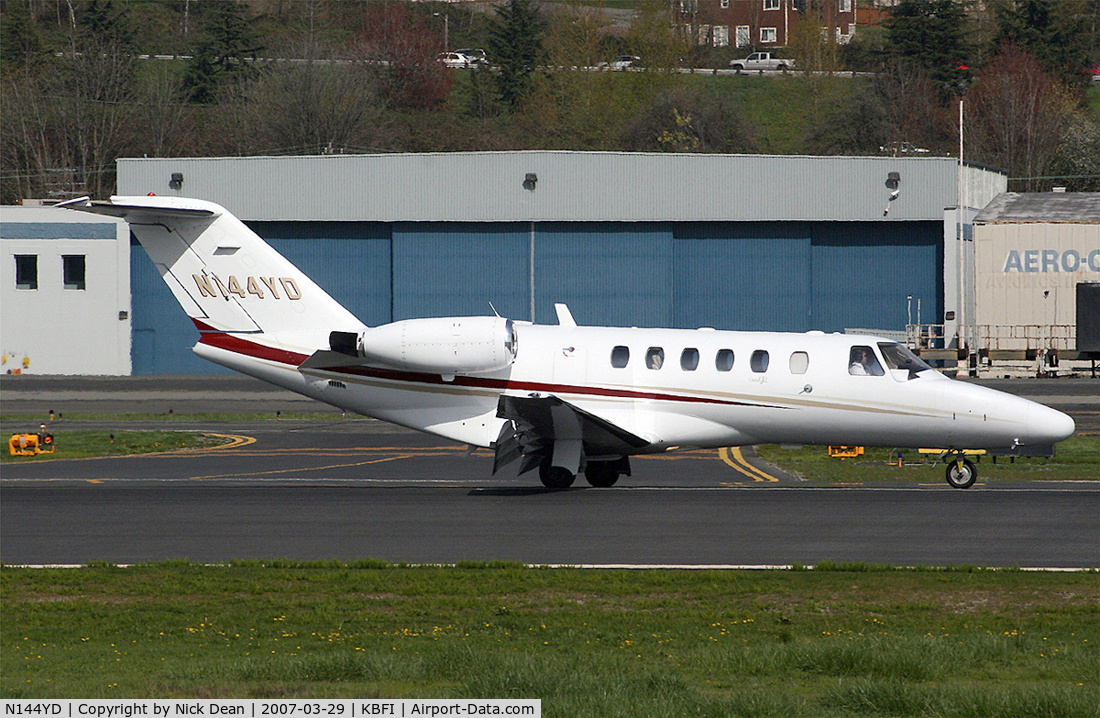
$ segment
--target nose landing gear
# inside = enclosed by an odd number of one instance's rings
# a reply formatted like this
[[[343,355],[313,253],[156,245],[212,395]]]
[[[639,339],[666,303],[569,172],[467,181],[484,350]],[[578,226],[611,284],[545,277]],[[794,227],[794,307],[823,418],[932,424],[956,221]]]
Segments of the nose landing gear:
[[[960,453],[954,453],[947,456],[946,480],[953,488],[964,489],[971,487],[975,482],[977,478],[977,470],[974,464]]]

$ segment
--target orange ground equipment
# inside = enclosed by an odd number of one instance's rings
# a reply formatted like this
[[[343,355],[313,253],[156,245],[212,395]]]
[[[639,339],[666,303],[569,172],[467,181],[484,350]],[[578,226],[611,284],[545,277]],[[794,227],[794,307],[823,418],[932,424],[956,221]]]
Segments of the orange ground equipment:
[[[864,454],[864,447],[860,446],[828,446],[828,456],[836,458],[855,458]]]
[[[9,451],[12,456],[30,456],[43,453],[54,453],[54,440],[52,434],[44,432],[40,434],[25,433],[12,435],[9,441]]]

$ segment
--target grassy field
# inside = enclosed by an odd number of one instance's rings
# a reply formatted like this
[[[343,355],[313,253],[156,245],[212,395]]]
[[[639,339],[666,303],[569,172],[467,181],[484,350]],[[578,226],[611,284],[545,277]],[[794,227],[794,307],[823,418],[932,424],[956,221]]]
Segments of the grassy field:
[[[626,571],[526,568],[510,566],[409,567],[367,562],[359,564],[205,567],[187,564],[69,569],[0,569],[2,698],[260,697],[541,698],[546,716],[1100,716],[1100,577],[1096,574],[975,570],[897,570],[859,565],[784,571]]]

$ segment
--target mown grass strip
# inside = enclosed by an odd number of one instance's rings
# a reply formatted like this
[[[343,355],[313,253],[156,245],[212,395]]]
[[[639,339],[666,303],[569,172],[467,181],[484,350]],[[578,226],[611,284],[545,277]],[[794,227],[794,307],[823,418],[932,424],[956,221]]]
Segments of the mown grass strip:
[[[744,716],[1050,716],[1100,716],[1100,576],[1095,573],[1041,573],[958,568],[909,570],[863,564],[833,565],[795,571],[641,571],[526,568],[509,564],[472,564],[462,567],[411,567],[368,561],[352,563],[251,562],[211,567],[178,562],[120,568],[106,565],[75,570],[0,568],[0,593],[4,619],[0,627],[0,696],[12,698],[69,697],[367,697],[542,698],[545,716],[739,715]]]
[[[49,427],[70,426],[73,422],[94,421],[132,422],[130,421],[183,422],[212,421],[217,422],[244,421],[276,421],[280,420],[313,421],[334,421],[345,420],[376,421],[357,415],[344,415],[336,408],[330,412],[308,412],[218,413],[148,412],[96,413],[69,412],[63,414],[63,420],[55,422],[47,415],[11,414],[0,415],[0,420],[9,425],[25,424],[36,427],[44,423]]]
[[[122,431],[77,430],[54,433],[54,452],[29,456],[11,455],[6,444],[0,458],[1,463],[16,463],[60,459],[67,459],[157,453],[193,449],[211,448],[230,443],[233,438],[222,435],[187,432],[155,430],[151,431]]]
[[[766,461],[809,481],[838,482],[867,482],[890,481],[938,482],[944,481],[945,466],[941,463],[933,467],[934,456],[923,456],[914,450],[903,450],[903,466],[896,466],[897,453],[886,449],[868,448],[863,456],[852,459],[829,458],[826,447],[812,446],[786,448],[776,445],[755,446],[758,454]],[[1100,435],[1077,435],[1057,445],[1055,457],[1049,458],[1020,458],[1013,461],[1006,457],[982,457],[977,464],[979,481],[1016,480],[1100,480]]]

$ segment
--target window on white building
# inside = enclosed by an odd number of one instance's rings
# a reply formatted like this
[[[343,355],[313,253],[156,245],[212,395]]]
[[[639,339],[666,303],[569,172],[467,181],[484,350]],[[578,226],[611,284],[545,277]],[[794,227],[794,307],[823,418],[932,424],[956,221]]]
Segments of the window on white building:
[[[25,290],[38,290],[38,259],[37,255],[15,255],[16,271],[16,289]]]
[[[777,33],[776,28],[772,27],[767,28],[761,28],[760,33],[760,39],[761,43],[777,43]]]
[[[64,289],[77,290],[86,290],[86,285],[85,279],[86,273],[86,261],[84,255],[63,255],[63,283]]]

